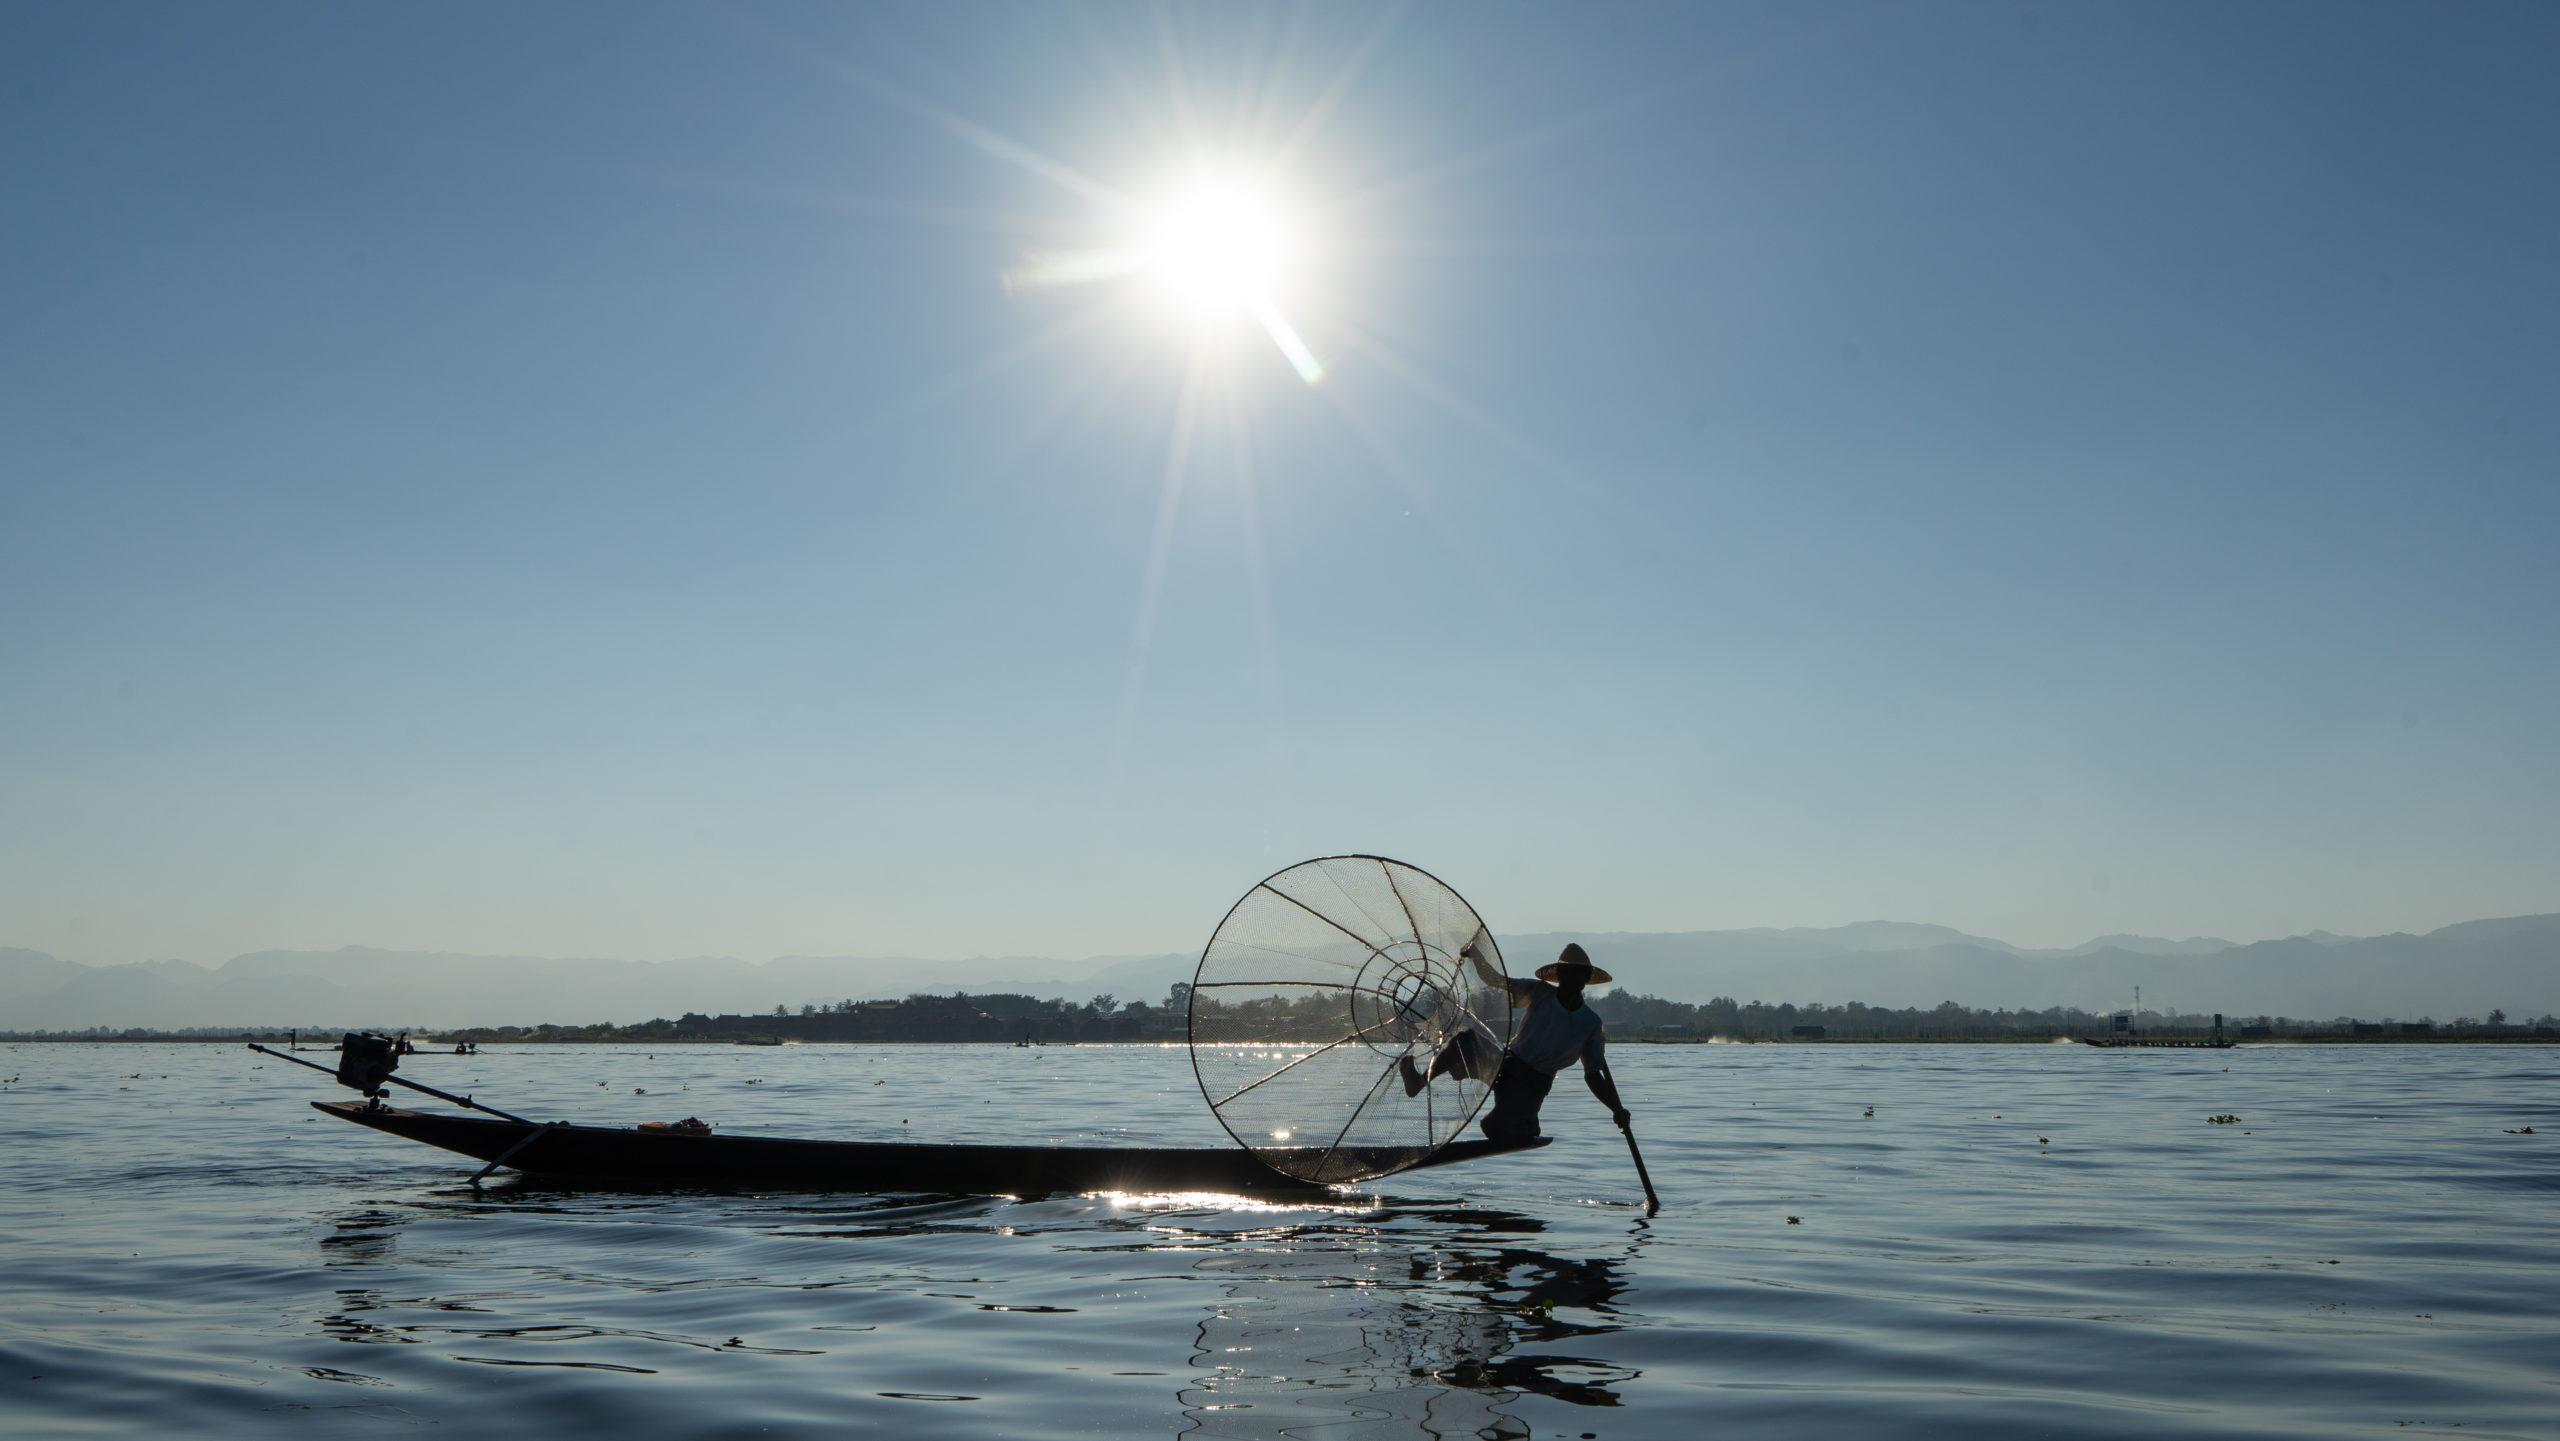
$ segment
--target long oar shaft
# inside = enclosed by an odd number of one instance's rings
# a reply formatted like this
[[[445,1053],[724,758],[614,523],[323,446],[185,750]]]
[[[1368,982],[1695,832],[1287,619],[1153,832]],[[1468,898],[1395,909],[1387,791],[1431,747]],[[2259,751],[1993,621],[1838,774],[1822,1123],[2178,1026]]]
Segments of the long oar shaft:
[[[479,1110],[503,1119],[527,1125],[535,1124],[526,1119],[476,1101],[467,1096],[457,1095],[389,1074],[384,1080],[471,1110]],[[249,1049],[335,1076],[335,1068],[311,1062],[257,1043],[248,1043]]]
[[[1661,1204],[1630,1126],[1622,1129],[1647,1199],[1649,1211],[1659,1212]]]

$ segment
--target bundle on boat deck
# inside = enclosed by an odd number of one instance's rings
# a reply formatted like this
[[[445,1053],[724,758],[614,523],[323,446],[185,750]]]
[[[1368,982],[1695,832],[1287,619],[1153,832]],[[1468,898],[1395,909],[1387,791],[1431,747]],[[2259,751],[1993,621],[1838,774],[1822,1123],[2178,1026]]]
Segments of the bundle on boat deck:
[[[356,1101],[312,1102],[315,1109],[358,1124],[538,1176],[712,1186],[729,1185],[856,1191],[939,1191],[990,1194],[1091,1191],[1305,1192],[1319,1188],[1284,1174],[1246,1150],[1227,1148],[1162,1148],[860,1142],[713,1134],[677,1128],[643,1130],[430,1114]],[[1544,1137],[1521,1144],[1469,1138],[1438,1148],[1356,1148],[1362,1158],[1383,1162],[1379,1168],[1446,1165],[1546,1145]]]

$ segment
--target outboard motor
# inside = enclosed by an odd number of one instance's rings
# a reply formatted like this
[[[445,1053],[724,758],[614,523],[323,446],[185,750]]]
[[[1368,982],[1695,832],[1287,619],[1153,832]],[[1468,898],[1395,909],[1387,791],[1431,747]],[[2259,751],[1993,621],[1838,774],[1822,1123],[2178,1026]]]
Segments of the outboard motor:
[[[402,1042],[392,1037],[372,1032],[349,1032],[343,1036],[336,1080],[377,1100],[385,1093],[385,1082],[397,1065]]]

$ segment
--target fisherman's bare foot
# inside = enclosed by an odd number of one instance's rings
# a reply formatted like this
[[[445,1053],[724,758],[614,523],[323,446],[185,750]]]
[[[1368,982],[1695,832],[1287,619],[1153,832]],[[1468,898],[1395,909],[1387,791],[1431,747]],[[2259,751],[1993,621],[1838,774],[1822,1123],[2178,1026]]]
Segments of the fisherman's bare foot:
[[[1427,1084],[1427,1080],[1410,1055],[1399,1057],[1398,1064],[1406,1094],[1409,1098],[1420,1093]]]

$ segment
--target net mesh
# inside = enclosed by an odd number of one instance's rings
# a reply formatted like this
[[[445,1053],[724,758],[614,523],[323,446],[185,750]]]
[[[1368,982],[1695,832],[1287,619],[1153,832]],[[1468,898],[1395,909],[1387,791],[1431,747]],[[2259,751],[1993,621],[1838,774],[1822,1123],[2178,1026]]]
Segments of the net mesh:
[[[1196,1076],[1213,1111],[1234,1138],[1283,1174],[1325,1184],[1370,1179],[1414,1165],[1460,1134],[1485,1100],[1510,1033],[1512,1013],[1502,975],[1499,947],[1470,906],[1448,886],[1413,866],[1374,856],[1334,856],[1302,862],[1265,879],[1236,903],[1204,950],[1190,994],[1189,1034]],[[1406,1086],[1405,1060],[1429,1080],[1416,1092]],[[1430,1074],[1445,1053],[1455,1067]]]

